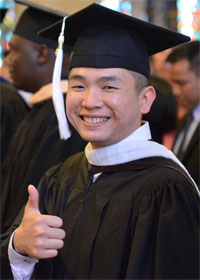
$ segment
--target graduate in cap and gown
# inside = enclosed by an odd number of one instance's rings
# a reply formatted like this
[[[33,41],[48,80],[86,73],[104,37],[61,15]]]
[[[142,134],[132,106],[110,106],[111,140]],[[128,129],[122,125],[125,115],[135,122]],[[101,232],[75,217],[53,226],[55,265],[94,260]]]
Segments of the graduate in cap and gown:
[[[73,154],[84,150],[86,143],[71,125],[68,129],[72,136],[66,141],[60,139],[57,120],[52,101],[51,99],[46,101],[42,101],[32,107],[18,127],[11,140],[6,157],[1,166],[1,209],[0,213],[1,227],[1,233],[4,233],[12,223],[28,199],[27,186],[32,182],[36,185],[47,170],[54,165],[63,159]],[[26,1],[18,1],[15,2],[26,7],[19,20],[14,31],[14,34],[10,42],[11,48],[9,55],[10,69],[13,82],[16,87],[26,91],[35,93],[42,87],[52,81],[53,72],[55,60],[55,51],[57,47],[57,42],[44,38],[38,36],[37,33],[40,29],[54,23],[63,18],[66,14]],[[62,78],[67,79],[69,59],[72,47],[66,45],[64,49]]]
[[[37,189],[32,185],[28,185],[29,199],[26,205],[21,223],[19,216],[8,233],[1,237],[1,263],[8,269],[3,278],[14,275],[16,279],[30,278],[37,279],[197,279],[199,275],[199,233],[198,229],[199,215],[199,194],[198,189],[187,171],[172,153],[163,146],[151,140],[148,122],[141,122],[142,114],[148,112],[155,97],[155,90],[149,83],[149,55],[188,41],[188,37],[150,24],[92,3],[92,5],[68,17],[65,21],[65,42],[74,46],[69,75],[69,85],[66,103],[68,119],[84,139],[89,142],[84,152],[75,155],[50,169],[42,179]],[[62,21],[45,30],[40,34],[56,40],[61,30]]]
[[[27,112],[28,112],[29,108],[26,103],[20,95],[17,89],[12,85],[12,80],[8,68],[8,50],[4,52],[4,57],[2,65],[0,69],[0,123],[1,121],[0,128],[0,147],[1,153],[0,151],[1,162],[3,161],[8,149],[9,143],[17,127]],[[5,16],[8,9],[6,8],[0,8],[0,24],[1,24]]]

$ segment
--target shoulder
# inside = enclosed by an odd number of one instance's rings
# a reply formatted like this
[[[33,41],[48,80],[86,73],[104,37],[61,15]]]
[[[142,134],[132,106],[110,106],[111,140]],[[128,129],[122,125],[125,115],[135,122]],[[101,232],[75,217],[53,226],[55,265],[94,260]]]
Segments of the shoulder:
[[[16,88],[14,87],[10,84],[6,83],[2,83],[0,87],[1,95],[0,93],[1,100],[1,104],[4,104],[9,103],[9,104],[13,103],[15,106],[16,102],[27,106],[25,102],[21,96],[19,94]]]
[[[6,101],[9,100],[9,101],[14,99],[15,100],[20,100],[22,99],[17,90],[17,89],[10,84],[6,83],[2,83],[0,89],[1,87],[1,95],[0,93],[1,99],[2,101]]]
[[[1,95],[5,95],[4,94],[6,95],[8,91],[11,92],[17,92],[17,89],[12,85],[11,84],[2,82],[0,88],[1,86]]]
[[[53,177],[55,181],[55,179],[60,181],[62,180],[66,180],[66,178],[75,176],[79,171],[88,167],[87,159],[86,158],[84,152],[80,152],[65,159],[58,164],[48,170],[45,175],[46,178],[49,179]]]
[[[166,215],[173,216],[177,216],[177,219],[182,216],[187,215],[190,211],[191,215],[191,219],[195,217],[199,218],[199,196],[196,189],[194,185],[188,177],[186,173],[177,165],[173,162],[166,161],[164,160],[162,165],[155,167],[150,168],[145,179],[143,182],[141,190],[135,202],[135,212],[140,214],[140,219],[145,219],[150,216],[154,217],[153,216],[157,215],[161,216],[166,217]],[[164,163],[167,163],[165,167]]]
[[[47,171],[45,175],[41,180],[38,188],[40,195],[41,200],[40,201],[40,208],[43,213],[54,213],[61,214],[64,210],[66,201],[70,194],[72,188],[75,182],[75,181],[79,180],[80,183],[83,178],[88,177],[87,166],[87,161],[83,152],[82,153],[76,154],[61,162]]]
[[[182,168],[182,167],[170,159],[165,158],[161,157],[153,157],[146,160],[144,160],[144,161],[147,168],[149,170],[145,179],[145,185],[146,193],[149,195],[153,194],[154,192],[161,191],[164,189],[169,188],[171,189],[176,188],[180,188],[182,192],[186,190],[185,189],[189,192],[191,192],[196,193],[196,189],[188,174]],[[143,159],[142,161],[139,162],[143,162]]]

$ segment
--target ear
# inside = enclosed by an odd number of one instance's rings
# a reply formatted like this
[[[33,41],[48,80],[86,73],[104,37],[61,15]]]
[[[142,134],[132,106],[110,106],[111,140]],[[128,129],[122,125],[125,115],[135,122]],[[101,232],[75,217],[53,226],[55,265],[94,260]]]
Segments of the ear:
[[[49,51],[46,45],[39,45],[38,50],[38,55],[37,60],[38,64],[42,64],[46,62],[48,58],[49,52]]]
[[[141,94],[141,99],[142,97],[141,103],[142,101],[141,109],[141,113],[144,114],[148,113],[149,112],[154,101],[156,97],[156,93],[155,89],[151,86],[147,86],[149,87],[145,87],[140,94]]]

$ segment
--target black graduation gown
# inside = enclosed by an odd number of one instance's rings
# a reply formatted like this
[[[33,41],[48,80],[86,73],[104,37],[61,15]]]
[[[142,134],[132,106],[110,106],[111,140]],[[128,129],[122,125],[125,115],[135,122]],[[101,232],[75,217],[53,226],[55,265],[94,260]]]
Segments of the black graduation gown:
[[[64,246],[59,252],[58,256],[52,259],[40,260],[36,266],[32,278],[37,279],[199,279],[199,197],[187,178],[172,168],[181,169],[170,160],[159,157],[133,161],[132,166],[144,165],[153,167],[139,170],[102,173],[93,184],[91,175],[88,171],[88,164],[85,156],[81,153],[51,169],[42,180],[39,187],[40,197],[39,210],[44,214],[59,215],[63,220],[63,228],[66,232],[66,237],[64,241]],[[6,256],[7,245],[8,241],[5,234],[1,239],[1,262],[7,270],[3,275],[5,279],[10,272]],[[171,164],[171,168],[157,166]]]
[[[63,159],[83,150],[86,144],[72,126],[69,126],[73,136],[66,141],[60,140],[57,123],[57,119],[53,107],[52,100],[48,101],[33,107],[21,123],[16,132],[9,148],[9,153],[5,160],[2,168],[1,189],[1,233],[5,232],[12,223],[27,200],[28,196],[27,188],[29,184],[33,184],[37,186],[41,178],[48,169],[58,163]]]
[[[9,144],[16,129],[19,124],[29,110],[29,108],[23,99],[12,85],[6,82],[1,81],[0,84],[0,114],[1,124],[0,131],[1,162],[3,161],[7,153]]]
[[[200,190],[200,162],[199,158],[200,152],[200,124],[199,124],[194,132],[192,137],[185,151],[181,160],[183,164],[187,169],[196,183],[199,187]],[[172,151],[173,150],[176,142],[181,132],[184,128],[188,118],[189,114],[188,112],[183,118],[180,122],[177,131],[173,145]]]

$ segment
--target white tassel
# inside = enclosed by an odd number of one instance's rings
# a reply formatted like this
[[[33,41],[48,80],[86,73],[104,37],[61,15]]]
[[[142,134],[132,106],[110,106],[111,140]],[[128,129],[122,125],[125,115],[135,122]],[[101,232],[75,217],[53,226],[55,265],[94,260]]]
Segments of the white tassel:
[[[56,51],[56,59],[54,67],[53,77],[52,88],[52,96],[54,108],[57,116],[60,138],[66,140],[71,136],[71,131],[70,133],[69,127],[66,116],[64,102],[63,93],[61,87],[61,75],[62,71],[63,55],[63,51],[62,46],[64,42],[64,37],[65,19],[68,17],[64,17],[63,21],[62,28],[60,35],[58,39],[58,47]]]

